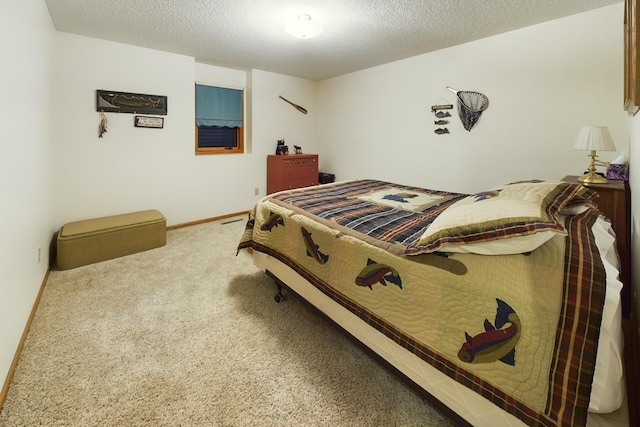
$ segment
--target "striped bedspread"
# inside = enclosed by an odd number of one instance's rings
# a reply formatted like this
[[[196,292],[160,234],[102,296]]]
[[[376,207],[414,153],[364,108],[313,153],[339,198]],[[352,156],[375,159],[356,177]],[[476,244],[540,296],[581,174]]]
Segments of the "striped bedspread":
[[[367,180],[278,193],[261,201],[251,215],[238,249],[251,248],[276,258],[290,267],[321,291],[391,339],[444,373],[530,425],[557,426],[581,426],[586,422],[605,292],[605,275],[591,228],[599,213],[592,209],[564,220],[568,236],[558,235],[531,253],[514,255],[488,256],[458,253],[403,256],[402,251],[442,210],[463,196],[458,194],[425,190],[407,203],[402,200],[403,188],[415,192],[420,189]],[[392,186],[398,200],[378,199]]]
[[[397,254],[402,254],[421,236],[424,231],[443,210],[467,195],[463,194],[425,189],[375,180],[358,180],[327,186],[318,186],[277,194],[272,197],[271,201],[301,214],[309,216],[315,220]]]

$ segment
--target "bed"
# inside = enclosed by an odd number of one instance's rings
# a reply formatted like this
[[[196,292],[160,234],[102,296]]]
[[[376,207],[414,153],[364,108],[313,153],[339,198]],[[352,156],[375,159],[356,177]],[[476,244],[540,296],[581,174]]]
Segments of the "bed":
[[[237,250],[251,248],[255,264],[311,304],[405,377],[471,425],[615,426],[628,425],[622,357],[620,289],[615,239],[610,226],[592,202],[597,193],[585,187],[560,181],[530,180],[508,183],[471,195],[426,189],[370,179],[348,181],[270,194],[259,202],[251,213]]]

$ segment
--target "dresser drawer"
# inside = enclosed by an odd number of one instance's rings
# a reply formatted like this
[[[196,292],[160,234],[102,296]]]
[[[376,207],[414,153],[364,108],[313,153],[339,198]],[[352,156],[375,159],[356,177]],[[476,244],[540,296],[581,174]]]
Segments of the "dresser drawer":
[[[291,180],[284,183],[282,188],[278,191],[290,189],[300,188],[307,187],[315,185],[317,185],[317,180],[303,179],[299,179],[295,180]]]
[[[317,181],[318,176],[318,172],[316,167],[313,164],[312,166],[300,167],[290,167],[284,168],[280,171],[285,179],[297,179],[313,177]]]
[[[283,156],[282,163],[282,168],[301,168],[316,167],[317,163],[317,156],[307,157],[309,156],[301,157],[287,156]]]
[[[311,155],[269,155],[267,159],[267,193],[270,194],[279,191],[310,186],[318,184],[318,156],[313,154]]]

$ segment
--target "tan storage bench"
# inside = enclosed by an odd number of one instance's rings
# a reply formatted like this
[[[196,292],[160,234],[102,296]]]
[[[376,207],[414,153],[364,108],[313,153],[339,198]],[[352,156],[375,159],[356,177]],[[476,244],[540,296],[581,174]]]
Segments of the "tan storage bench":
[[[93,263],[107,260],[166,245],[166,219],[158,210],[147,210],[138,212],[72,222],[64,225],[59,232],[57,238],[57,270],[65,270]]]

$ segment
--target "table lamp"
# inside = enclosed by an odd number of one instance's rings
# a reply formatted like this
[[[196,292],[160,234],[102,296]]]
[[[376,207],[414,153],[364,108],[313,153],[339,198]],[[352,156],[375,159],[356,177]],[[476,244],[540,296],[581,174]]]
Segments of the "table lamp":
[[[609,132],[608,127],[604,126],[583,126],[574,144],[573,149],[580,150],[590,150],[589,156],[591,160],[586,174],[578,178],[578,181],[587,184],[601,184],[608,183],[608,180],[603,176],[596,174],[596,165],[609,167],[610,162],[603,162],[596,160],[597,156],[595,151],[615,151],[616,148]]]

